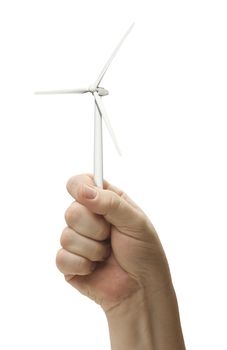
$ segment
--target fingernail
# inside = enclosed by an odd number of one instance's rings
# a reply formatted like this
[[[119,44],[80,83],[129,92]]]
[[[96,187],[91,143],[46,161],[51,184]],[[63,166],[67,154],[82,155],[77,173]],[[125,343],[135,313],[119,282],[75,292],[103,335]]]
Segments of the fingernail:
[[[93,187],[88,185],[84,185],[83,188],[83,194],[86,199],[94,199],[96,197],[97,193],[97,192]]]

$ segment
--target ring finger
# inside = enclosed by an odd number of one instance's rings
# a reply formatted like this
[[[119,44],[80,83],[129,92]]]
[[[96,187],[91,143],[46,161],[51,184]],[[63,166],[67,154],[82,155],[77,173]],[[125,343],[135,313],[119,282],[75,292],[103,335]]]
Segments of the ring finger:
[[[106,241],[99,242],[84,236],[76,232],[72,228],[66,227],[63,231],[61,237],[60,242],[63,248],[68,251],[75,254],[82,256],[92,261],[103,261],[109,256],[110,252],[110,242]]]

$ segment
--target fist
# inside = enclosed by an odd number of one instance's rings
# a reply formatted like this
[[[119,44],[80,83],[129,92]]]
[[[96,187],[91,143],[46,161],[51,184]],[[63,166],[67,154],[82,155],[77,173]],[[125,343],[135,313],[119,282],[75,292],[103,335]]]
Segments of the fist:
[[[93,177],[87,174],[72,177],[67,184],[67,189],[75,200],[66,211],[65,216],[67,227],[63,230],[60,241],[62,247],[58,252],[56,258],[56,264],[59,270],[63,273],[66,280],[83,294],[89,297],[102,306],[105,312],[140,289],[148,287],[154,292],[169,282],[171,278],[167,261],[159,239],[152,224],[145,214],[124,192],[104,180],[104,189],[97,188],[94,184]]]

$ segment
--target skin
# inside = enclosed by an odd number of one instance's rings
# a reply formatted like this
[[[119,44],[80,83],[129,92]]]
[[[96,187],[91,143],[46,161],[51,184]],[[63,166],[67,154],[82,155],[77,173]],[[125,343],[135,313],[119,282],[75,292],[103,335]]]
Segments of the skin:
[[[56,265],[63,274],[67,282],[100,305],[106,314],[109,330],[112,350],[130,349],[151,350],[185,350],[176,297],[167,260],[159,238],[152,224],[146,214],[122,191],[104,180],[104,189],[97,188],[94,184],[93,177],[87,173],[71,177],[67,184],[67,190],[75,200],[66,211],[65,216],[67,227],[63,230],[60,241],[62,247],[58,252],[56,258]]]

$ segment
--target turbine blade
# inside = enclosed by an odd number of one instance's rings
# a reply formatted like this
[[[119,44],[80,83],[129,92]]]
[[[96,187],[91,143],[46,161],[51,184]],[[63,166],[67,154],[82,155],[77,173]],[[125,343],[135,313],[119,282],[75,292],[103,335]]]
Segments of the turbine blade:
[[[80,94],[85,93],[89,91],[86,87],[86,89],[82,88],[81,89],[67,90],[62,90],[46,91],[39,91],[34,93],[38,95],[55,94],[78,94],[76,93]]]
[[[116,140],[115,134],[111,125],[105,109],[101,98],[98,94],[99,93],[95,92],[94,93],[95,102],[99,112],[104,120],[107,128],[110,134],[110,135],[119,155],[121,155],[121,153],[120,149],[118,145],[117,138]]]
[[[128,35],[131,31],[134,26],[134,23],[132,23],[132,24],[124,35],[120,42],[118,44],[110,57],[106,63],[97,79],[94,84],[94,87],[97,88],[104,76],[107,70],[111,63],[121,46]]]

